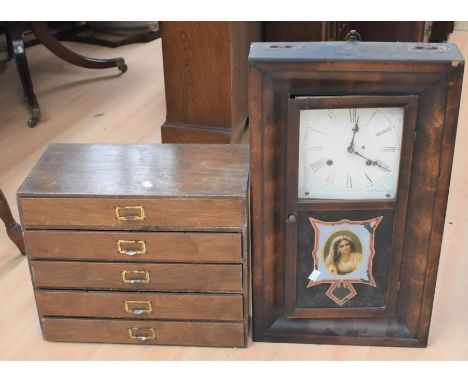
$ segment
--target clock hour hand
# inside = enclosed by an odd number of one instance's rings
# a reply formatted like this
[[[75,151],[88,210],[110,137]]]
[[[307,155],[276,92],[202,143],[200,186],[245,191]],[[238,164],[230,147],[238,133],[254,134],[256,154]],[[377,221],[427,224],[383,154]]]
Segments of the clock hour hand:
[[[359,117],[357,117],[356,123],[352,130],[353,132],[353,134],[351,142],[347,149],[347,150],[349,153],[353,153],[354,151],[354,141],[356,133],[357,131],[358,133],[359,129],[358,123]]]
[[[366,164],[368,165],[372,165],[377,166],[381,168],[385,171],[389,171],[391,170],[382,165],[377,161],[373,161],[370,159],[366,157],[358,152],[353,150],[353,153],[365,159],[366,159]]]

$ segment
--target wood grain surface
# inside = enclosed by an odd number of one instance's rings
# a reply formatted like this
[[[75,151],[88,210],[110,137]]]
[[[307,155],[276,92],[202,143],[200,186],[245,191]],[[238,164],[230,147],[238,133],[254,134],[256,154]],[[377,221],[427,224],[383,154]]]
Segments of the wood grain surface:
[[[59,291],[51,291],[39,290],[35,293],[40,315],[46,316],[115,318],[152,319],[194,320],[243,321],[243,300],[242,295],[237,295],[165,293],[136,293]],[[143,314],[137,311],[144,310]]]
[[[101,320],[67,319],[43,318],[42,322],[46,340],[54,341],[95,342],[115,343],[148,344],[187,345],[210,346],[244,346],[243,323],[216,323],[194,322],[137,321],[125,320]],[[154,333],[154,339],[143,340],[129,338],[129,327],[136,335],[147,336]]]
[[[194,125],[171,123],[166,121],[161,127],[161,132],[164,139],[163,143],[194,143],[201,144],[199,143],[210,144],[228,144],[231,140],[231,129],[224,127],[210,127]]]
[[[19,197],[44,195],[63,196],[96,196],[117,197],[122,195],[136,197],[245,197],[247,190],[247,170],[249,166],[249,154],[247,145],[198,145],[200,146],[169,144],[164,145],[146,144],[51,144],[18,190]]]
[[[151,291],[223,292],[242,292],[242,266],[238,264],[170,264],[122,263],[68,262],[33,260],[31,264],[33,278],[35,285],[40,288],[79,289],[108,289],[138,291],[144,290]],[[127,271],[126,280],[134,279],[141,281],[132,283],[123,281],[122,271]],[[144,283],[140,280],[149,280]]]
[[[153,261],[172,262],[242,262],[241,233],[207,233],[129,232],[57,231],[33,231],[29,230],[24,232],[29,258],[36,259],[77,260],[126,261],[149,262]],[[133,253],[144,248],[146,253]],[[119,240],[121,249],[120,253],[118,249]]]
[[[19,206],[22,212],[22,223],[25,228],[41,228],[96,229],[107,230],[111,229],[122,230],[144,230],[162,228],[223,228],[242,227],[245,217],[241,215],[244,202],[241,198],[234,199],[226,198],[215,199],[207,198],[157,198],[149,199],[127,198],[52,198],[48,197],[40,198],[20,197]],[[136,210],[143,206],[145,218],[140,220],[117,220],[116,207],[132,207],[131,214],[135,216],[142,216],[141,212]]]
[[[248,54],[251,41],[262,41],[262,26],[260,22],[176,22],[166,21],[161,23],[164,64],[164,75],[166,95],[166,121],[162,127],[162,139],[164,143],[219,143],[242,142],[243,135],[249,136],[245,130],[248,117]]]

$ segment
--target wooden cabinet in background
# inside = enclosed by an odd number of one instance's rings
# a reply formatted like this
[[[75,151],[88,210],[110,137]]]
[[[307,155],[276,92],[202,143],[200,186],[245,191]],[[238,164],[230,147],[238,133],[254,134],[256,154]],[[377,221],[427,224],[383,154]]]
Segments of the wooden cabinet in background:
[[[218,143],[241,142],[248,122],[248,96],[247,91],[248,53],[251,41],[261,41],[261,23],[251,22],[162,22],[161,26],[167,113],[165,122],[162,127],[162,143]]]

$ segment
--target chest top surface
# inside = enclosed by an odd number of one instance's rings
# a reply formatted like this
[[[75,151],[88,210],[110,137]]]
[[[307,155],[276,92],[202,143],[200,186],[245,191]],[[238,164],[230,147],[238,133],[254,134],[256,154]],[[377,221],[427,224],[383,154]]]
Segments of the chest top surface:
[[[354,41],[350,42],[315,42],[271,43],[252,43],[249,58],[249,62],[287,62],[291,61],[298,62],[353,62],[357,61],[366,62],[418,62],[445,63],[453,61],[463,61],[463,57],[455,44],[447,43],[420,43],[388,42],[363,42]]]
[[[207,145],[197,144],[191,145],[169,144],[51,144],[44,153],[18,190],[18,197],[33,196],[90,196],[115,197],[119,196],[174,197],[246,197],[248,182],[249,156],[248,145]]]

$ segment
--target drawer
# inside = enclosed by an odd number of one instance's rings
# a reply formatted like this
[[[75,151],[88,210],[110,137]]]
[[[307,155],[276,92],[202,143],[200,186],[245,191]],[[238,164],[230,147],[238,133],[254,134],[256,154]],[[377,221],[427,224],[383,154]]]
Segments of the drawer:
[[[49,318],[42,318],[42,326],[45,339],[52,341],[89,342],[106,343],[152,344],[157,345],[188,345],[211,346],[242,347],[246,345],[244,339],[244,323],[238,323],[189,322],[114,320],[66,319]]]
[[[190,294],[178,293],[131,293],[101,292],[57,291],[36,291],[36,300],[41,317],[42,316],[81,317],[114,318],[193,320],[233,321],[243,321],[243,295]]]
[[[132,198],[40,198],[20,197],[19,202],[22,213],[22,223],[25,228],[105,229],[120,230],[135,230],[166,227],[209,228],[236,227],[242,227],[245,219],[242,212],[244,208],[242,199],[228,198],[150,198],[144,199]]]
[[[43,231],[25,231],[24,235],[29,257],[35,259],[58,259],[126,261],[165,261],[172,262],[176,261],[193,262],[242,262],[241,233],[190,233],[106,232]]]
[[[242,291],[242,264],[156,264],[77,262],[65,262],[32,260],[31,264],[33,279],[37,288],[78,289],[98,289],[135,290],[204,292],[238,292]]]

